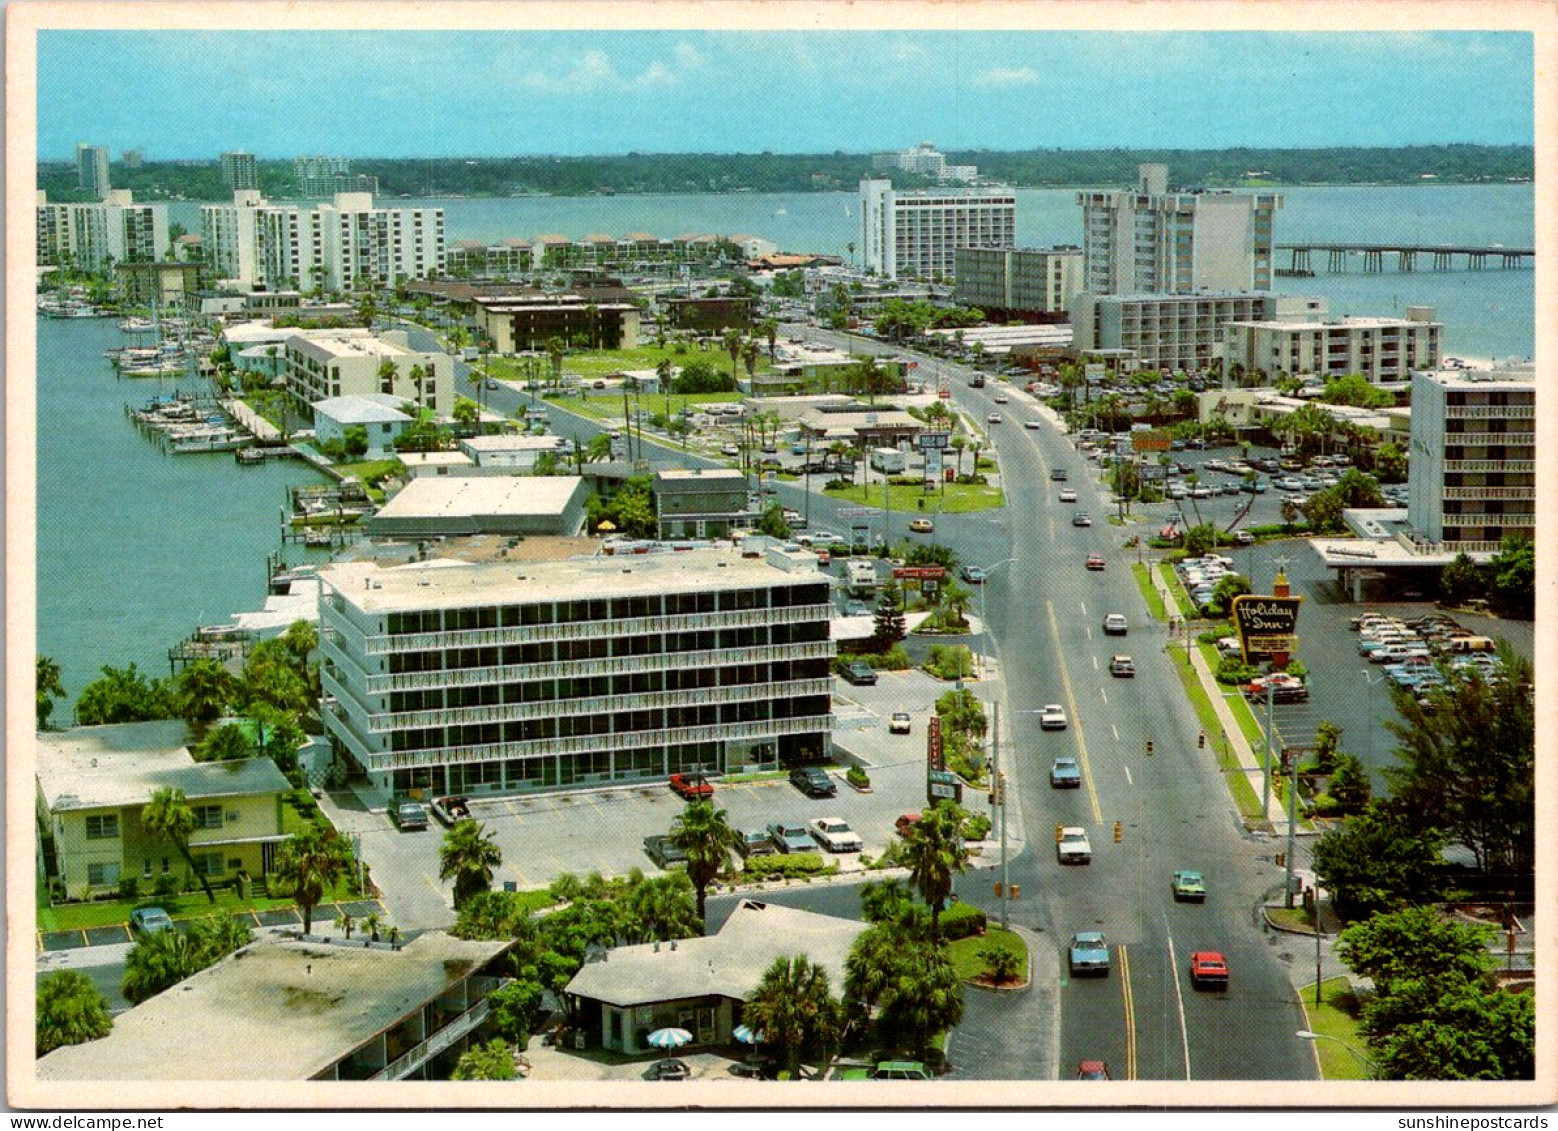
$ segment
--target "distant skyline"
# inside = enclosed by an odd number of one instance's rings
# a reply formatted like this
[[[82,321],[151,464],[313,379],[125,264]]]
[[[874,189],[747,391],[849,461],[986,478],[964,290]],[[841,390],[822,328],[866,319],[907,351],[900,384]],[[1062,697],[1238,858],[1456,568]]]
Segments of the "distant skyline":
[[[319,153],[364,157],[587,155],[638,152],[869,152],[933,141],[940,149],[1321,147],[1533,143],[1533,40],[1528,33],[1442,33],[788,32],[435,32],[41,31],[38,37],[38,158],[72,160],[77,142],[141,149],[148,160],[215,159],[222,150],[245,149],[264,159]]]

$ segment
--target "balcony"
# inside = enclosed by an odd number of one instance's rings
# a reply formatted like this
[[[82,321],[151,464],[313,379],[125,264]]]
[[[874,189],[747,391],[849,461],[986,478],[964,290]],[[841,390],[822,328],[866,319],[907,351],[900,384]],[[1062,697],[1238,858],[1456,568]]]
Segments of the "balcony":
[[[1446,405],[1444,414],[1447,419],[1534,419],[1535,411],[1535,404],[1515,404],[1498,406],[1480,405]]]
[[[489,1001],[486,997],[452,1020],[429,1038],[414,1046],[371,1077],[370,1081],[385,1081],[405,1079],[455,1042],[478,1028],[488,1017],[490,1009]]]
[[[1534,460],[1491,460],[1464,459],[1460,460],[1445,460],[1444,469],[1446,473],[1489,472],[1534,472],[1536,467]]]
[[[1526,447],[1534,448],[1536,441],[1535,432],[1445,432],[1442,437],[1445,447],[1460,446],[1485,447],[1489,446]]]
[[[1482,487],[1447,487],[1442,489],[1442,499],[1447,500],[1535,500],[1537,490],[1533,484],[1528,486]]]

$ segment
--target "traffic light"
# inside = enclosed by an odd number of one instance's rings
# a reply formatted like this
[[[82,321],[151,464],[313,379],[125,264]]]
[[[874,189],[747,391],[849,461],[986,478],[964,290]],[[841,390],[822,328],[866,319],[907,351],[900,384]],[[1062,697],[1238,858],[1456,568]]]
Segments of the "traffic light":
[[[1206,745],[1206,735],[1204,731],[1198,733],[1198,749],[1204,749]]]
[[[1123,823],[1120,821],[1115,821],[1113,827],[1113,839],[1116,844],[1123,843]]]
[[[1149,739],[1146,742],[1145,751],[1147,756],[1152,756],[1154,752],[1154,746],[1153,741]]]
[[[1285,867],[1286,863],[1286,858],[1285,853],[1277,853],[1275,856],[1275,864],[1279,867]]]
[[[1003,894],[1003,884],[999,881],[994,882],[994,896],[998,899],[1002,898]]]
[[[1020,884],[1009,884],[1009,899],[1016,900],[1020,898],[1021,890]]]
[[[1063,830],[1064,826],[1057,824],[1055,826],[1055,841],[1057,844],[1061,842],[1063,838]]]

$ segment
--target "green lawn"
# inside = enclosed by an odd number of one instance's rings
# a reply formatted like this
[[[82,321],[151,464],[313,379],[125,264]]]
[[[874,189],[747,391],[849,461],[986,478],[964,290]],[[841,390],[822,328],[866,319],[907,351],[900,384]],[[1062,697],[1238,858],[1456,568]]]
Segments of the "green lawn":
[[[706,349],[690,348],[680,354],[671,346],[662,348],[650,343],[633,349],[582,351],[570,351],[562,358],[562,369],[565,376],[570,374],[592,380],[623,370],[655,370],[662,359],[667,359],[678,369],[692,360],[705,360],[719,373],[728,374],[733,370],[729,353],[723,349]],[[525,380],[524,360],[493,356],[488,359],[487,369],[496,379]],[[757,373],[762,374],[772,371],[765,340],[757,365]],[[551,359],[542,357],[542,381],[549,380],[551,373]],[[736,369],[742,376],[746,375],[745,362],[739,362]]]
[[[964,513],[1004,506],[1004,496],[1000,489],[988,485],[966,484],[945,484],[928,497],[920,485],[894,486],[888,488],[893,513],[911,518],[943,513]],[[879,484],[873,484],[868,491],[857,485],[843,489],[828,488],[825,492],[829,497],[862,505],[881,507],[883,500],[883,490]],[[922,499],[926,504],[922,511],[919,504]]]
[[[1196,617],[1196,610],[1194,604],[1185,590],[1179,577],[1171,565],[1166,562],[1159,562],[1159,568],[1160,574],[1165,580],[1168,589],[1174,598],[1179,615],[1188,619]]]
[[[1306,1018],[1306,1029],[1334,1039],[1313,1041],[1319,1060],[1322,1077],[1328,1080],[1365,1080],[1371,1078],[1370,1070],[1357,1056],[1368,1056],[1368,1048],[1359,1029],[1360,1004],[1346,977],[1325,980],[1321,985],[1322,1005],[1315,1005],[1313,982],[1303,989],[1300,995]],[[1356,1057],[1349,1048],[1357,1051]]]
[[[1152,585],[1148,566],[1142,563],[1134,563],[1131,567],[1134,576],[1150,614],[1155,620],[1164,621],[1167,617],[1167,610],[1161,595]]]
[[[1027,981],[1029,964],[1027,946],[1023,939],[1015,933],[991,925],[984,936],[971,936],[948,943],[948,951],[958,978],[969,982],[987,974],[987,965],[979,955],[980,951],[993,948],[1014,953],[1018,959],[1018,981]]]
[[[728,774],[723,776],[719,779],[722,784],[728,784],[746,782],[757,782],[783,779],[787,777],[787,771],[781,770],[773,770],[769,771],[756,771],[748,773]]]
[[[38,927],[40,931],[88,929],[128,923],[130,911],[140,906],[160,906],[174,919],[198,918],[214,914],[228,914],[293,906],[295,901],[290,897],[269,897],[255,894],[251,885],[250,896],[241,900],[233,887],[215,890],[216,903],[212,904],[200,890],[167,897],[147,896],[133,900],[107,900],[38,908]],[[331,902],[358,898],[343,884],[337,884],[320,902]]]
[[[1222,727],[1214,708],[1183,649],[1172,645],[1168,651],[1187,695],[1196,713],[1202,732],[1207,735],[1209,746],[1214,752],[1228,785],[1240,813],[1247,818],[1261,816],[1260,798],[1246,773],[1240,771],[1237,757],[1219,741]]]

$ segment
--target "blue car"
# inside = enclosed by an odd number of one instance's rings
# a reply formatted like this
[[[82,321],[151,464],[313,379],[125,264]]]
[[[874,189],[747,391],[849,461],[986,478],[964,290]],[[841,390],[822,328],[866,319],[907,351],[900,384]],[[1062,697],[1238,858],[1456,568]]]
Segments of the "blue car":
[[[173,929],[173,922],[165,910],[159,907],[133,909],[130,915],[129,926],[132,934],[153,934]]]
[[[1107,976],[1110,964],[1110,955],[1105,935],[1098,931],[1076,932],[1071,941],[1069,951],[1069,966],[1071,975],[1096,974]]]

